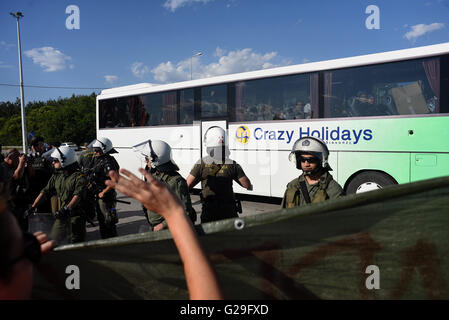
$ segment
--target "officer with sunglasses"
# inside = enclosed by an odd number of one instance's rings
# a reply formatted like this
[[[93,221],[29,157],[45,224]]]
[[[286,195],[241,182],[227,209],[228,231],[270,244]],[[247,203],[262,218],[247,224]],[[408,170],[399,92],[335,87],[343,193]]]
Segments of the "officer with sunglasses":
[[[320,139],[313,137],[304,137],[296,141],[289,156],[289,160],[295,163],[297,169],[302,170],[302,174],[297,178],[288,183],[281,205],[282,208],[290,208],[300,206],[311,203],[318,203],[330,199],[337,198],[345,194],[342,187],[335,181],[329,171],[332,170],[328,162],[329,151],[325,143]]]

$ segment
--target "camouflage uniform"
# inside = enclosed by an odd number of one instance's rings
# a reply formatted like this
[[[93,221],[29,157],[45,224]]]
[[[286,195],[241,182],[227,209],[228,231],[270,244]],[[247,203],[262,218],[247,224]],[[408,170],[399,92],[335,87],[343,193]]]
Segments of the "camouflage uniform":
[[[145,169],[157,180],[165,183],[179,198],[183,204],[186,212],[189,216],[193,224],[195,223],[196,219],[196,213],[192,205],[190,196],[186,181],[177,171],[164,172],[160,172],[154,169],[149,170],[147,166]],[[167,223],[162,216],[154,212],[148,210],[144,208],[145,215],[149,223],[153,227],[161,223],[162,223],[165,229],[167,227]]]
[[[240,165],[234,161],[228,159],[225,164],[217,164],[211,157],[207,156],[198,161],[194,166],[190,173],[194,177],[198,179],[202,182],[202,189],[201,194],[202,208],[201,221],[202,223],[225,219],[238,217],[236,206],[236,201],[232,186],[233,180],[237,181],[241,178],[246,176]]]
[[[68,175],[64,173],[63,169],[57,169],[48,182],[47,185],[41,192],[48,197],[55,194],[58,196],[59,203],[58,210],[59,210],[67,206],[75,195],[81,198],[80,202],[71,210],[70,217],[58,217],[55,221],[50,234],[50,237],[58,241],[63,241],[67,239],[69,243],[81,242],[85,241],[86,231],[86,221],[83,210],[80,205],[85,198],[85,192],[87,184],[87,181],[84,175],[78,171],[76,171]]]
[[[283,208],[289,208],[306,205],[307,203],[301,191],[300,182],[304,181],[312,203],[317,203],[325,201],[325,200],[338,198],[344,194],[343,190],[339,184],[333,179],[332,175],[326,172],[320,177],[320,182],[309,186],[304,174],[288,183],[287,188],[284,195],[281,206]]]
[[[103,239],[117,236],[116,224],[118,223],[118,218],[116,210],[116,191],[112,189],[101,198],[96,198],[96,206],[97,218],[99,222],[100,234]],[[103,155],[96,157],[93,163],[93,169],[92,167],[96,189],[96,194],[97,194],[106,188],[105,181],[109,179],[109,170],[119,171],[119,166],[115,158],[108,154],[103,154]]]
[[[78,163],[80,167],[82,172],[86,175],[88,182],[86,193],[86,197],[85,201],[81,204],[86,214],[88,221],[92,222],[96,216],[96,187],[94,184],[93,167],[94,167],[96,155],[92,148],[89,148],[81,153],[78,157]]]
[[[94,153],[93,149],[87,149],[80,154],[78,158],[78,162],[80,166],[83,171],[87,169],[89,169],[93,167],[93,164],[95,160],[95,151]]]

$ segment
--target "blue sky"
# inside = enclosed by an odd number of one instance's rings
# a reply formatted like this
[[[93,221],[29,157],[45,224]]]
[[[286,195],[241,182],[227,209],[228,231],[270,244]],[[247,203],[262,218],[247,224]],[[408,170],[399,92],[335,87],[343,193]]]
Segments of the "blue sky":
[[[190,57],[201,51],[201,56],[192,59],[194,79],[279,66],[325,60],[448,42],[449,38],[449,0],[369,0],[278,1],[234,0],[130,0],[124,1],[0,0],[0,101],[14,101],[20,94],[18,85],[19,81],[16,21],[8,12],[22,11],[24,18],[20,20],[25,94],[25,102],[82,94],[99,93],[99,89],[34,88],[30,86],[93,88],[107,88],[144,82],[159,83],[177,82],[190,79]],[[369,5],[375,5],[379,10],[380,29],[367,29],[365,22],[370,15],[364,12]],[[66,19],[72,15],[65,10],[72,4],[79,8],[79,29],[67,30]]]

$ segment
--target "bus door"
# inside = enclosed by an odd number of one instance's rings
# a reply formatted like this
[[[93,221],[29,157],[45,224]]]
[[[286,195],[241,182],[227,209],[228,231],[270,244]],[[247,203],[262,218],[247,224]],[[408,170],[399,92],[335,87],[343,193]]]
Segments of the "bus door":
[[[206,148],[204,142],[204,136],[208,129],[215,126],[220,127],[225,130],[228,135],[228,124],[226,120],[219,120],[215,121],[202,121],[201,124],[200,137],[199,135],[200,148],[199,153],[200,157],[204,157],[207,156]],[[229,146],[228,137],[225,139],[225,143]]]

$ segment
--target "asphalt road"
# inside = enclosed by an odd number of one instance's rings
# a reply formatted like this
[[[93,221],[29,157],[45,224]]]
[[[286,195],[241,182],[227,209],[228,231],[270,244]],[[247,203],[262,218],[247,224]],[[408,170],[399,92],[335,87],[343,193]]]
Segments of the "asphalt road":
[[[117,203],[117,210],[119,217],[119,222],[117,225],[117,231],[119,236],[145,232],[150,231],[149,226],[143,214],[140,203],[136,200],[128,197],[122,194],[119,194],[117,199],[131,202],[131,205],[121,203]],[[280,207],[280,199],[272,199],[250,198],[246,197],[242,202],[242,216],[252,215],[270,211],[278,210]],[[87,225],[87,234],[86,241],[95,240],[100,239],[99,229],[97,220],[94,227]],[[193,206],[198,214],[196,224],[201,223],[200,217],[201,209],[201,203],[198,195],[191,195],[192,202]]]

